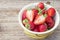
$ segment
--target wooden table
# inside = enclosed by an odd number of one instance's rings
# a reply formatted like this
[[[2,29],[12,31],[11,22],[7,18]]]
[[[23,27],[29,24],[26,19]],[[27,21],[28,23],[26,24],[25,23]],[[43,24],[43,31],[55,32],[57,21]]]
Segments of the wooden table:
[[[0,0],[0,40],[34,40],[36,39],[32,39],[26,36],[24,33],[22,28],[20,28],[20,26],[18,22],[18,14],[21,8],[26,5],[32,3],[41,1],[46,3],[48,0]],[[54,33],[54,34],[44,40],[60,40],[60,25],[59,25],[55,32]],[[60,14],[60,0],[50,0],[52,6],[54,6],[58,11]]]

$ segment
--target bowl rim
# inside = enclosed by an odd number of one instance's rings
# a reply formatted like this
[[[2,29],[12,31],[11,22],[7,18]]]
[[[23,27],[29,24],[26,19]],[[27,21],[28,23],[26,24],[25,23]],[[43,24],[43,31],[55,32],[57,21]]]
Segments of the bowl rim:
[[[32,3],[25,6],[20,10],[22,11],[19,11],[18,18],[20,26],[25,30],[31,33],[36,34],[45,34],[50,32],[56,29],[59,23],[59,14],[56,9],[56,15],[58,15],[57,18],[57,22],[55,26],[49,30],[44,32],[38,32],[30,31],[29,29],[25,28],[21,21],[21,18],[19,18],[23,16],[20,14],[24,11],[23,10],[29,6],[31,6],[33,4],[34,5],[38,4],[38,2],[36,3]],[[44,3],[44,5],[48,5],[49,7],[53,7],[49,5]]]

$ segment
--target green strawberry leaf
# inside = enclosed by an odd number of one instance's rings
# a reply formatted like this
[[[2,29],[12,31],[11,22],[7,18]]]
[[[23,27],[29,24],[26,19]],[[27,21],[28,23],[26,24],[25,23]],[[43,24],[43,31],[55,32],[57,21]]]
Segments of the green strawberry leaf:
[[[42,15],[45,17],[47,17],[47,14]]]
[[[32,9],[30,8],[26,9],[30,11]]]
[[[35,8],[39,11],[38,14],[42,14],[42,10],[38,7]]]
[[[42,14],[42,10],[41,12],[40,10],[38,14]]]
[[[28,23],[24,26],[28,29],[30,29],[30,25]]]
[[[24,23],[28,23],[28,19],[24,19],[23,22]]]

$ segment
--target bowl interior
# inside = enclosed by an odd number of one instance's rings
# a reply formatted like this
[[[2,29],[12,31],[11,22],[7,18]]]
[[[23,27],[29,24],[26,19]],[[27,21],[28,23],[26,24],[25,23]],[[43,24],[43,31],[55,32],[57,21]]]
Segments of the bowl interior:
[[[31,8],[35,8],[33,7],[37,6],[38,3],[31,3],[31,4],[24,6],[19,13],[19,14],[18,18],[19,16],[18,20],[19,18],[19,23],[20,25],[23,29],[35,34],[41,34],[48,33],[54,30],[55,28],[56,30],[56,28],[59,23],[59,15],[56,9],[56,14],[54,18],[55,22],[55,23],[54,27],[47,31],[43,32],[35,32],[31,31],[24,27],[24,25],[22,23],[22,12],[26,9]],[[53,6],[48,5],[44,3],[44,4],[47,10],[48,9]]]

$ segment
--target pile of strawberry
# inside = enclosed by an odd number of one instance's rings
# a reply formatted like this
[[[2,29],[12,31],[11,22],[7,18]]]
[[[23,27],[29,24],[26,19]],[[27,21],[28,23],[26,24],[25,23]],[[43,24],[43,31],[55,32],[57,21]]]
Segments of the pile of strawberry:
[[[48,30],[52,28],[53,28],[53,27],[55,23],[54,18],[56,12],[54,8],[50,7],[52,8],[46,9],[45,8],[44,3],[41,2],[37,4],[39,5],[36,6],[36,8],[28,9],[24,10],[22,16],[22,22],[24,26],[28,29],[32,31],[39,32],[43,32]]]

